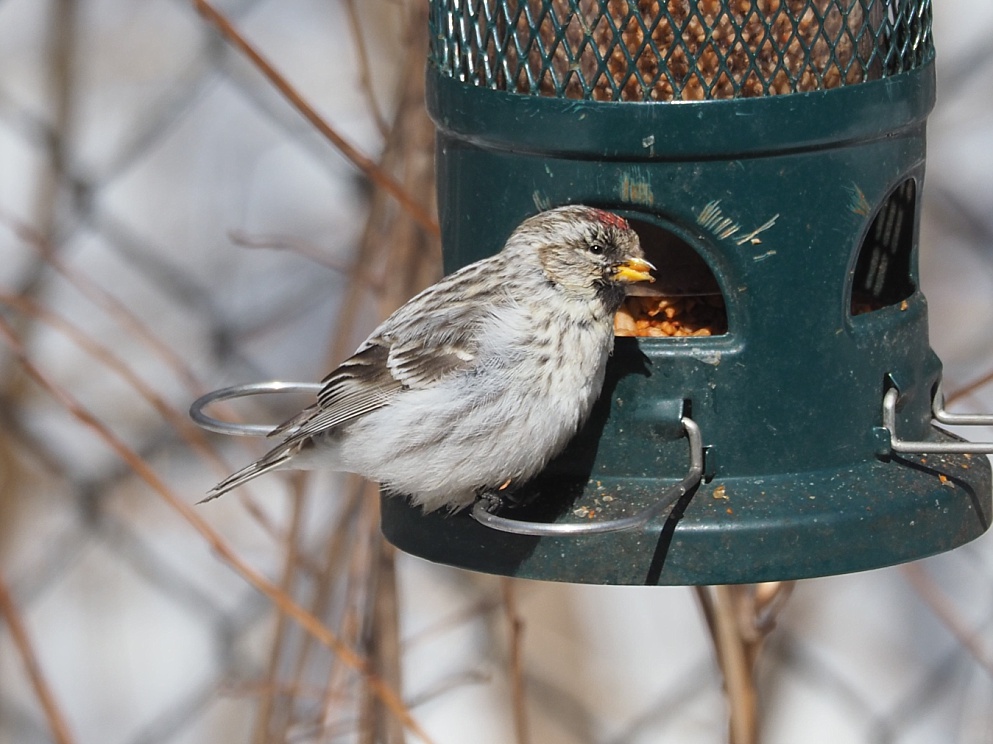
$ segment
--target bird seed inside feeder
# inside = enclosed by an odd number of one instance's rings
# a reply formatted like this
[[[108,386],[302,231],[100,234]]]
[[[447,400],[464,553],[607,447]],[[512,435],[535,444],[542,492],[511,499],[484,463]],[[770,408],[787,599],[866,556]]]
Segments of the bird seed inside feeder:
[[[495,70],[495,87],[525,93],[603,101],[696,100],[773,95],[827,89],[880,77],[882,67],[874,46],[886,10],[882,1],[828,0],[660,0],[602,0],[598,3],[580,3],[574,0],[514,0],[490,9],[496,33],[488,39],[489,69]],[[510,28],[517,41],[500,45],[494,40]]]
[[[631,296],[626,298],[624,303],[615,316],[614,327],[616,336],[653,337],[705,337],[725,334],[727,330],[727,321],[723,297],[719,293],[693,296]]]

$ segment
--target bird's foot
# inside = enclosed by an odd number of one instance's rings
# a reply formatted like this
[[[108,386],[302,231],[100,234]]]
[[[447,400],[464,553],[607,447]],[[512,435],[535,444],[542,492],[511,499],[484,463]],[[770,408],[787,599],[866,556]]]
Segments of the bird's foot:
[[[491,514],[498,512],[505,504],[505,500],[503,494],[499,491],[487,489],[480,491],[477,495],[477,503],[481,503],[483,510]]]
[[[477,494],[477,500],[483,502],[483,508],[489,513],[494,513],[506,507],[512,508],[525,505],[528,500],[521,498],[523,493],[517,486],[511,487],[512,481],[509,479],[497,488],[486,487],[479,490]]]

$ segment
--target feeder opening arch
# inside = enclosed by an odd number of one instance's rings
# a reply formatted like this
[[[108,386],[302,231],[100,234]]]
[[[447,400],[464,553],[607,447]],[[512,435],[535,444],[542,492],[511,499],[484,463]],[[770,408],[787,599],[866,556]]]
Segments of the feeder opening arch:
[[[868,221],[849,274],[848,300],[850,316],[855,317],[871,313],[903,302],[911,297],[917,289],[915,249],[918,241],[919,223],[919,198],[916,178],[909,176],[892,188]]]
[[[727,335],[729,326],[726,294],[714,270],[701,250],[680,233],[677,227],[646,215],[626,214],[629,224],[639,236],[646,258],[658,268],[654,284],[637,287],[626,300],[618,314],[615,324],[615,335],[658,339],[662,342],[674,340],[704,340],[710,337]]]

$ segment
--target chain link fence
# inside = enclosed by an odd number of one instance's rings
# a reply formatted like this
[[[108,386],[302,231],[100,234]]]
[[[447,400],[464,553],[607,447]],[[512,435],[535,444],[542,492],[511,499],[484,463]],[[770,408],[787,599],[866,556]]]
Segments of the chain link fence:
[[[258,444],[208,437],[187,422],[186,408],[202,391],[263,378],[317,380],[371,329],[379,317],[441,271],[432,214],[432,130],[420,104],[427,10],[414,0],[235,0],[195,6],[179,0],[0,0],[0,623],[0,743],[188,744],[194,742],[517,742],[614,744],[726,741],[726,705],[707,630],[689,589],[546,585],[471,574],[396,554],[378,537],[376,503],[367,486],[337,475],[261,479],[244,493],[193,506],[218,478],[259,453]],[[993,742],[993,553],[987,536],[956,551],[905,567],[802,582],[788,601],[758,663],[763,742]],[[932,117],[920,272],[931,306],[932,344],[946,365],[946,388],[963,408],[993,410],[992,388],[979,383],[993,371],[993,185],[990,7],[978,0],[955,0],[934,7],[940,102]],[[232,414],[277,423],[288,411],[253,402]]]

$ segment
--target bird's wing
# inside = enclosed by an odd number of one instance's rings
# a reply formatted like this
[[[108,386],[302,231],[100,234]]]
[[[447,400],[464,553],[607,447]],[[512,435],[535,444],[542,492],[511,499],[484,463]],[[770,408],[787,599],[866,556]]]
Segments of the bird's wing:
[[[448,327],[439,326],[418,337],[394,337],[391,341],[387,364],[391,376],[405,388],[420,389],[428,387],[471,366],[476,358],[478,346],[477,333],[480,325],[464,316]]]
[[[318,394],[317,403],[275,429],[269,436],[285,434],[297,439],[330,429],[389,404],[394,397],[405,389],[422,389],[471,366],[475,359],[479,327],[487,312],[477,303],[421,303],[417,313],[392,316],[349,358],[322,381],[324,386]]]
[[[270,432],[270,436],[289,435],[295,438],[302,438],[334,427],[386,405],[403,387],[402,383],[393,377],[387,365],[389,350],[387,346],[370,340],[361,346],[358,351],[322,380],[323,386],[317,396],[317,402]]]

